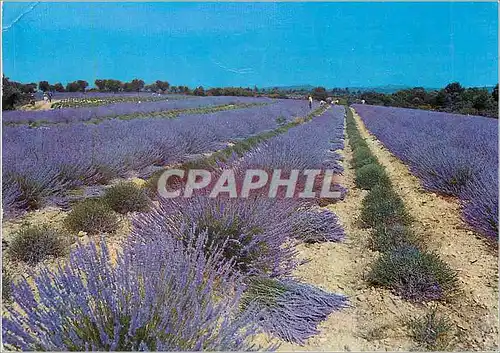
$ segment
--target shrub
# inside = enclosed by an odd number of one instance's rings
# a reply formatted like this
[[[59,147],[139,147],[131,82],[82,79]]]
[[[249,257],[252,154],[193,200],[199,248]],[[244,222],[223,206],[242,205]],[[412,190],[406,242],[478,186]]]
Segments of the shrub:
[[[91,235],[102,233],[107,233],[115,231],[118,228],[119,220],[115,212],[111,209],[109,205],[101,199],[93,198],[89,199],[86,199],[75,206],[66,218],[64,222],[66,227],[71,231],[77,232],[82,231],[86,232]]]
[[[198,241],[185,246],[170,235],[158,234],[154,241],[142,244],[128,244],[113,262],[104,240],[99,247],[92,243],[86,246],[80,245],[71,255],[70,262],[59,268],[46,268],[35,276],[32,287],[25,278],[13,287],[13,295],[20,307],[8,308],[10,314],[3,317],[3,342],[6,347],[25,351],[83,351],[87,350],[120,351],[228,351],[232,350],[243,351],[255,349],[248,338],[257,331],[248,313],[240,311],[239,302],[242,287],[239,279],[230,273],[230,264],[220,266],[220,253],[214,252],[208,259],[202,250],[205,239],[201,236]]]
[[[45,225],[39,226],[24,225],[19,231],[15,233],[12,241],[11,241],[7,250],[8,254],[12,259],[22,261],[31,265],[35,265],[41,261],[45,260],[51,257],[57,257],[62,256],[65,252],[68,244],[64,234]]]
[[[342,227],[339,223],[338,217],[332,212],[324,209],[319,211],[311,210],[305,211],[297,221],[297,223],[294,227],[294,233],[297,238],[302,240],[307,243],[329,242],[327,241],[336,242],[342,241],[345,237],[345,233]]]
[[[122,182],[107,189],[104,196],[105,202],[115,211],[119,213],[125,214],[129,212],[137,212],[146,211],[149,207],[149,200],[144,190],[133,183],[129,182]]]
[[[383,286],[392,290],[397,294],[408,300],[419,302],[424,301],[443,299],[446,295],[453,292],[458,288],[457,274],[434,253],[427,253],[414,246],[408,245],[404,245],[389,252],[382,255],[374,264],[368,276],[369,281],[374,284]]]
[[[419,241],[418,237],[406,226],[402,224],[397,223],[388,225],[382,224],[377,226],[371,233],[371,249],[375,251],[386,252],[398,247],[405,245],[417,245]]]
[[[289,275],[300,262],[296,257],[295,241],[291,241],[296,216],[298,217],[293,199],[288,201],[264,198],[241,198],[237,199],[209,198],[202,195],[189,198],[161,199],[159,207],[148,213],[138,214],[133,221],[134,228],[132,233],[133,237],[139,239],[161,230],[166,234],[179,231],[179,224],[188,224],[196,227],[196,232],[207,231],[209,244],[206,250],[208,254],[212,247],[221,248],[224,259],[236,262],[233,269],[247,275],[265,274],[270,276]],[[184,233],[178,236],[186,239]]]
[[[360,168],[365,165],[374,163],[378,163],[377,159],[375,158],[368,147],[362,147],[355,149],[353,153],[353,165],[356,169]]]
[[[419,348],[431,351],[444,351],[449,349],[451,341],[454,335],[452,323],[444,317],[438,316],[436,308],[433,308],[423,315],[416,318],[410,318],[406,320],[405,324],[408,329],[413,340],[418,344]]]
[[[251,278],[242,299],[243,308],[254,304],[255,319],[265,331],[289,342],[302,344],[310,337],[318,333],[317,325],[324,320],[332,313],[348,306],[347,298],[341,295],[326,292],[316,287],[289,279],[280,280],[261,277]]]
[[[382,224],[390,225],[395,223],[406,224],[410,223],[411,219],[405,209],[404,204],[400,197],[394,192],[390,186],[384,185],[378,185],[373,188],[363,200],[362,203],[361,218],[365,225],[369,227],[375,227]]]
[[[380,164],[376,163],[366,164],[356,170],[356,184],[359,188],[366,189],[370,189],[379,184],[390,185],[390,180],[384,168]]]
[[[42,185],[32,178],[14,173],[9,173],[4,178],[2,186],[2,190],[6,185],[4,192],[9,190],[9,186],[17,191],[14,203],[15,203],[17,207],[26,210],[32,210],[37,209],[43,206],[44,197],[47,196]]]

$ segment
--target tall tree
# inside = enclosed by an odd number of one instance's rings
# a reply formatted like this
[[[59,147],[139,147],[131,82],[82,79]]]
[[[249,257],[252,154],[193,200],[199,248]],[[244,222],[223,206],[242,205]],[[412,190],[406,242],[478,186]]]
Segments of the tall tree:
[[[40,81],[38,85],[39,90],[44,91],[42,92],[46,92],[50,90],[50,85],[48,81]]]

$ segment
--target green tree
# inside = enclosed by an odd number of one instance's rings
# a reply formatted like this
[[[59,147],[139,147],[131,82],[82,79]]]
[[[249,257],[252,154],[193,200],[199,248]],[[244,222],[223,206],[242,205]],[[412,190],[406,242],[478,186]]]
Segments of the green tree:
[[[198,87],[193,90],[193,94],[197,96],[205,96],[205,92],[203,87],[201,86]]]
[[[56,83],[54,86],[54,90],[58,92],[65,92],[65,90],[64,86],[60,83]]]
[[[97,87],[99,91],[104,91],[106,88],[106,80],[98,79],[97,78],[94,82],[95,86]]]
[[[164,92],[168,91],[168,90],[170,86],[169,82],[165,81],[158,80],[154,82],[156,83],[157,89],[158,89]]]
[[[44,91],[42,92],[46,92],[50,90],[50,85],[48,81],[40,81],[38,85],[39,90]]]
[[[326,99],[328,96],[328,94],[325,88],[323,87],[317,87],[313,89],[312,94],[313,99],[318,100],[326,100]]]
[[[2,78],[2,110],[11,110],[15,109],[15,106],[21,102],[23,98],[23,94],[20,89],[18,83],[10,81],[8,77],[4,76]]]

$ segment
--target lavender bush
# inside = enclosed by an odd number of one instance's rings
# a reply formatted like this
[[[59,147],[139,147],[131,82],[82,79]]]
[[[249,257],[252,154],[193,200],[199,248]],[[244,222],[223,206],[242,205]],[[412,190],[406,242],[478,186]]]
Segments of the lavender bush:
[[[295,236],[307,243],[330,242],[339,242],[345,239],[345,233],[342,227],[339,223],[338,217],[332,212],[326,209],[320,209],[316,210],[312,209],[304,211],[304,213],[296,223],[294,230]]]
[[[463,216],[476,230],[493,239],[498,239],[498,127],[497,120],[484,117],[432,112],[420,110],[360,105],[353,105],[362,118],[367,127],[390,151],[408,165],[413,173],[420,178],[425,188],[436,192],[459,197],[464,207]]]
[[[348,306],[348,299],[341,295],[329,293],[310,285],[301,283],[291,279],[281,279],[281,280],[258,277],[251,280],[243,297],[242,303],[244,308],[254,306],[257,321],[265,331],[286,341],[303,345],[307,339],[319,333],[317,327],[319,323],[327,318],[333,311],[337,311]]]
[[[104,242],[99,245],[79,246],[72,254],[69,263],[55,270],[44,268],[34,277],[33,288],[26,279],[13,286],[13,296],[18,304],[17,308],[12,307],[3,318],[3,340],[5,347],[24,350],[73,351],[96,350],[129,351],[156,350],[161,351],[210,351],[251,350],[258,348],[251,343],[249,336],[257,332],[249,312],[241,312],[239,303],[242,287],[238,278],[230,272],[230,262],[222,265],[219,260],[220,254],[216,249],[209,257],[202,251],[207,237],[200,233],[195,240],[186,245],[162,234],[153,242],[129,244],[117,257],[115,265]]]
[[[436,253],[429,253],[422,251],[417,247],[413,245],[403,245],[383,254],[374,264],[368,276],[368,280],[374,284],[386,287],[407,300],[418,302],[422,302],[443,299],[457,290],[458,286],[458,280],[456,271],[452,270],[447,264],[442,261]]]
[[[131,237],[139,239],[148,239],[158,233],[163,233],[167,236],[180,233],[179,224],[193,224],[200,231],[207,232],[210,245],[206,250],[210,252],[211,247],[216,246],[222,249],[225,261],[234,261],[234,268],[245,275],[265,274],[274,277],[290,274],[298,265],[299,261],[296,257],[295,243],[292,239],[293,226],[300,214],[295,211],[296,204],[292,201],[287,202],[274,199],[262,198],[235,199],[225,198],[210,198],[202,196],[197,196],[185,199],[161,199],[158,207],[149,213],[137,215],[133,222],[134,227]]]

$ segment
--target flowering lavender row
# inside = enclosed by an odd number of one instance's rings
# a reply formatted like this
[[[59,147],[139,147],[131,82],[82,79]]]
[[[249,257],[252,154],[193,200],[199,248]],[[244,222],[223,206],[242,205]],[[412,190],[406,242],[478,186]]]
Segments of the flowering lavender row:
[[[198,115],[187,115],[175,120],[163,119],[142,119],[125,121],[116,119],[106,121],[96,125],[89,125],[81,123],[34,128],[23,126],[6,126],[3,130],[3,205],[6,213],[40,208],[48,197],[64,197],[64,191],[76,187],[104,182],[117,176],[129,176],[128,172],[145,170],[152,165],[162,166],[170,163],[183,161],[191,155],[213,151],[222,148],[231,139],[245,137],[277,127],[277,118],[283,116],[287,122],[298,115],[304,115],[308,108],[286,100],[265,106]]]
[[[368,129],[394,154],[409,166],[411,171],[422,180],[423,185],[429,190],[459,197],[463,205],[463,216],[476,230],[489,237],[498,238],[498,129],[497,120],[483,117],[431,112],[418,110],[361,105],[353,105],[360,115]]]
[[[111,92],[104,92],[89,91],[85,92],[53,92],[52,97],[54,99],[60,100],[64,99],[93,98],[98,98],[131,97],[147,97],[152,96],[152,92],[119,92],[115,93]],[[181,99],[186,98],[191,96],[179,94],[162,94],[161,97],[169,98],[174,99]],[[43,99],[43,92],[37,92],[34,96],[38,99]]]
[[[273,100],[266,98],[240,97],[229,97],[221,96],[219,97],[204,97],[176,100],[166,100],[142,103],[119,103],[93,107],[79,108],[69,108],[40,111],[24,111],[16,110],[3,112],[3,122],[8,123],[31,123],[36,122],[59,123],[68,123],[88,121],[108,117],[114,117],[133,114],[142,115],[149,113],[172,110],[181,109],[197,108],[218,105],[246,103],[269,103]]]
[[[58,268],[43,267],[38,274],[32,274],[32,285],[25,278],[13,287],[13,295],[17,303],[2,320],[3,343],[6,347],[28,351],[186,351],[246,351],[261,348],[271,350],[275,347],[257,347],[251,341],[251,337],[257,330],[253,315],[254,307],[248,307],[246,312],[241,310],[240,301],[243,286],[240,278],[231,270],[231,262],[221,262],[221,251],[215,248],[208,257],[204,251],[207,241],[207,233],[194,233],[193,229],[183,228],[182,234],[190,240],[187,244],[178,240],[178,235],[157,234],[148,242],[130,244],[118,255],[114,264],[104,240],[99,247],[92,243],[86,246],[81,245],[71,253],[70,262]]]
[[[290,342],[303,344],[305,340],[318,332],[317,325],[332,312],[343,308],[347,301],[343,296],[325,292],[312,286],[279,278],[288,278],[301,262],[297,258],[296,246],[299,242],[340,241],[344,239],[344,232],[335,215],[329,211],[320,211],[309,203],[297,199],[267,198],[264,193],[258,193],[248,198],[234,198],[226,197],[208,198],[202,191],[193,197],[176,199],[161,199],[153,212],[136,216],[132,238],[147,241],[152,237],[148,234],[169,234],[177,232],[178,225],[191,224],[209,233],[211,244],[224,248],[223,257],[234,262],[234,269],[245,276],[250,284],[245,294],[245,305],[256,305],[254,313],[263,329],[267,332]],[[306,124],[299,125],[263,143],[240,158],[234,157],[220,166],[219,174],[224,170],[230,168],[243,173],[248,167],[264,169],[279,168],[283,170],[333,168],[339,171],[339,156],[331,152],[343,148],[344,108],[338,107],[326,111],[323,115]],[[273,305],[265,305],[266,298],[273,295],[275,282],[285,287]],[[261,283],[258,290],[262,297],[254,297],[255,281]]]
[[[304,171],[308,169],[324,170],[328,169],[338,174],[342,173],[343,169],[339,162],[342,157],[336,151],[344,148],[343,131],[345,109],[340,106],[333,106],[311,122],[297,126],[280,135],[261,144],[246,154],[232,166],[241,174],[250,169],[263,169],[271,173],[275,169],[280,169],[285,177],[293,170]],[[339,185],[334,186],[343,194],[347,191]],[[305,178],[300,177],[298,183],[303,186]],[[320,180],[325,174],[321,174],[318,179],[320,185]]]
[[[345,109],[341,106],[333,106],[321,115],[310,122],[290,129],[285,133],[263,143],[245,155],[236,166],[241,169],[263,168],[288,170],[295,169],[303,170],[308,169],[332,169],[336,172],[342,172],[342,168],[338,162],[342,158],[336,151],[344,148],[343,131]]]

